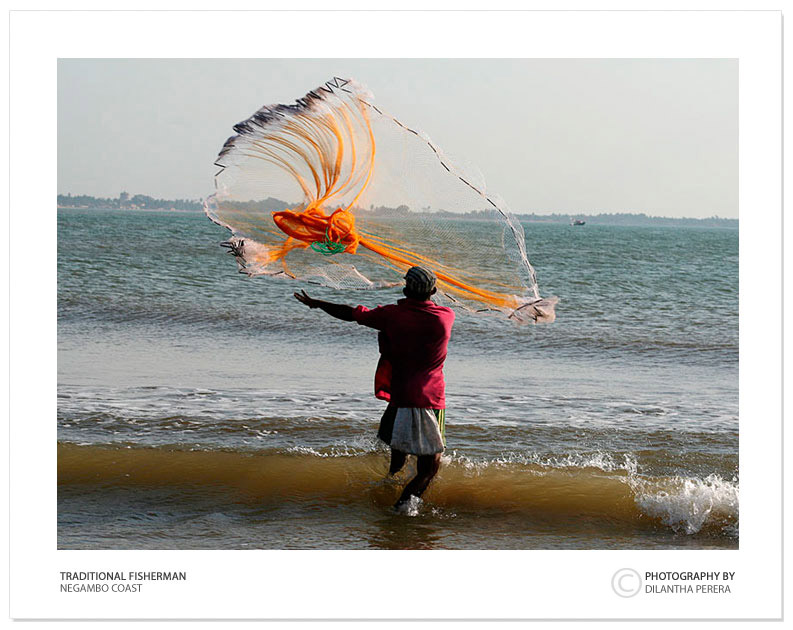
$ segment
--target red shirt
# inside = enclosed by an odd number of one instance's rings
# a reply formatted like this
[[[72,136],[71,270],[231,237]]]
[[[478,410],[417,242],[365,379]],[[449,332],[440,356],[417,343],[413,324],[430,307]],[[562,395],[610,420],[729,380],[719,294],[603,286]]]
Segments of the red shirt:
[[[430,300],[422,301],[406,298],[393,305],[380,306],[371,310],[359,305],[354,309],[353,316],[358,323],[381,331],[381,352],[390,362],[392,367],[391,388],[391,403],[401,407],[411,407],[445,409],[445,385],[443,367],[447,354],[447,347],[454,319],[454,312],[449,308],[437,305]]]

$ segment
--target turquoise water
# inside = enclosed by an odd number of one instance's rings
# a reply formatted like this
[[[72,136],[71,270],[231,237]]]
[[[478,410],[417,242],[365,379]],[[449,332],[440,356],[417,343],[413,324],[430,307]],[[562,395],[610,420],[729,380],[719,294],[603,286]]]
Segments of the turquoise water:
[[[229,234],[198,213],[60,210],[58,215],[59,541],[60,548],[295,548],[405,547],[534,548],[736,547],[738,502],[738,231],[721,229],[584,226],[525,224],[526,240],[542,294],[560,297],[554,324],[518,327],[506,320],[459,313],[446,365],[448,450],[443,469],[410,525],[390,519],[390,494],[399,489],[382,482],[387,452],[373,437],[383,405],[370,394],[377,351],[375,332],[330,318],[297,303],[290,295],[302,286],[286,280],[244,277],[219,245]],[[399,299],[397,288],[345,293],[315,286],[305,287],[315,297],[371,307]],[[275,461],[309,471],[296,487],[284,485],[277,471],[242,491],[241,478],[251,479],[250,458],[266,467]],[[330,507],[342,503],[332,527],[314,531]],[[507,512],[509,524],[488,538],[494,515]],[[384,543],[381,528],[384,519],[400,533]],[[476,501],[462,500],[462,490],[483,495]],[[584,506],[582,496],[594,493],[601,498]],[[330,488],[319,483],[319,477],[337,480]],[[418,522],[424,538],[411,538]],[[300,538],[294,528],[313,531]],[[151,479],[141,471],[158,469]],[[520,488],[513,497],[504,488]]]

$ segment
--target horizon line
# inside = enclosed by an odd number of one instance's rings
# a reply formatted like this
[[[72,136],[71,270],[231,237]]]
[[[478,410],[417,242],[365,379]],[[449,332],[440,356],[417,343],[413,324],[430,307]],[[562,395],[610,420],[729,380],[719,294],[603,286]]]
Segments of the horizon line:
[[[541,216],[545,217],[564,216],[572,217],[577,216],[595,217],[613,215],[630,215],[643,216],[652,219],[692,220],[697,221],[716,220],[739,221],[739,217],[714,215],[705,217],[679,216],[671,215],[650,214],[646,211],[629,210],[587,211],[564,211],[558,210],[540,213],[536,210],[528,211],[518,211],[510,209],[511,213],[518,216],[527,215]],[[69,193],[57,193],[57,196],[88,197],[95,199],[120,199],[120,197],[100,197],[89,194],[67,192]],[[161,201],[182,201],[202,203],[206,200],[205,196],[195,198],[176,198],[170,199],[162,198]],[[439,210],[435,212],[444,212],[463,215],[478,212],[474,210],[465,213],[456,213],[443,210]],[[133,193],[130,197],[139,195],[157,200],[158,198],[142,193]],[[199,210],[179,210],[183,212],[202,212]],[[162,207],[155,209],[169,210],[169,208]],[[128,210],[141,208],[122,208]],[[366,213],[371,211],[362,208]]]

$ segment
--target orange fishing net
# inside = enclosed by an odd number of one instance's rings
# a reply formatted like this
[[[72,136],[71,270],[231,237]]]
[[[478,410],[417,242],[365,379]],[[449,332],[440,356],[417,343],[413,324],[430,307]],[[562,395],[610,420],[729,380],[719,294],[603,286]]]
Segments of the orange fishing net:
[[[375,106],[371,93],[355,82],[336,78],[293,104],[267,106],[234,127],[237,134],[228,140],[217,158],[216,192],[204,204],[209,218],[230,229],[234,236],[225,244],[235,256],[241,271],[250,275],[281,275],[338,288],[371,288],[396,284],[411,265],[429,267],[438,277],[438,300],[478,312],[498,311],[520,321],[554,321],[556,298],[540,298],[534,270],[528,260],[522,226],[497,197],[486,193],[480,178],[456,165],[423,133],[413,130]]]

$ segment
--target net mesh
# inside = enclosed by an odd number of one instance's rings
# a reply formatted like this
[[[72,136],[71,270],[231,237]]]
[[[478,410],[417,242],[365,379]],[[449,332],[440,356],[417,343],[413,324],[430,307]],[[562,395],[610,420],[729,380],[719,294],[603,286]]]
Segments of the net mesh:
[[[291,104],[266,106],[234,127],[236,134],[227,140],[217,159],[216,190],[205,202],[207,216],[233,233],[225,245],[235,257],[240,271],[252,276],[279,275],[340,289],[365,289],[402,284],[405,271],[415,264],[432,270],[437,275],[437,301],[476,312],[497,312],[520,322],[554,321],[557,298],[541,298],[534,269],[529,263],[522,226],[497,196],[487,193],[481,175],[473,168],[455,162],[426,136],[378,108],[370,91],[352,80],[336,78]]]

